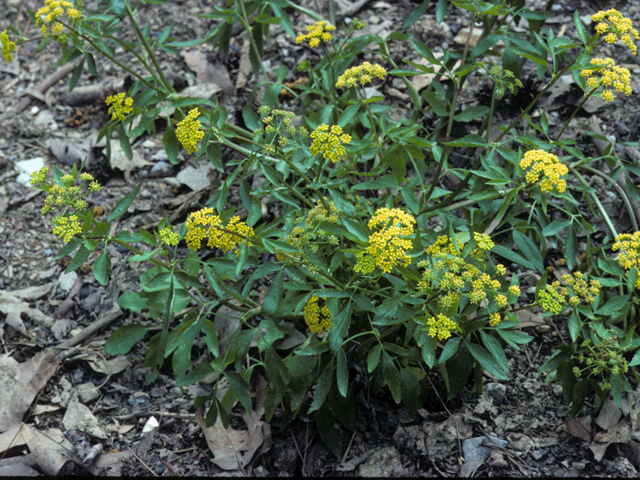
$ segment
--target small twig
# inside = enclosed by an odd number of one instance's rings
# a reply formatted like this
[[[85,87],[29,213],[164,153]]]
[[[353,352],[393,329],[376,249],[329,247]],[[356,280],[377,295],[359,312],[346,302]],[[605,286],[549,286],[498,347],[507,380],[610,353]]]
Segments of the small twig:
[[[143,412],[135,412],[130,414],[115,416],[110,417],[117,420],[126,420],[138,417],[148,416],[155,415],[162,416],[170,418],[184,419],[188,419],[190,420],[195,418],[195,415],[191,414],[179,414],[160,411],[147,411]]]
[[[77,335],[61,343],[58,347],[61,348],[67,348],[75,346],[79,344],[87,338],[98,331],[106,327],[112,323],[124,313],[122,310],[118,309],[117,311],[113,311],[107,314],[101,319],[85,328],[84,330]]]
[[[238,463],[238,465],[241,471],[245,477],[248,477],[248,475],[244,468],[242,464],[242,461],[238,452],[235,446],[227,434],[225,429],[223,429],[222,432],[225,437],[233,449]]]
[[[353,441],[355,437],[357,430],[355,428],[351,438],[347,448],[341,460],[341,464],[345,462],[351,447]]]
[[[289,430],[294,443],[294,444],[299,456],[303,463],[302,468],[303,472],[302,472],[304,477],[308,476],[308,473],[306,469],[306,465],[304,463],[304,459],[299,447],[296,439],[290,426],[289,424]]]
[[[133,456],[144,466],[156,477],[158,477],[158,475],[144,462],[135,454],[131,448],[127,445],[127,447]]]

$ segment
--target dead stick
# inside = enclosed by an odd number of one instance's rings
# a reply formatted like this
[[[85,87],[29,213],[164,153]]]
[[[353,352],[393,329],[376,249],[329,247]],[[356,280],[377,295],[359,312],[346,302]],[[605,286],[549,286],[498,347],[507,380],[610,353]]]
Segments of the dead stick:
[[[66,76],[74,70],[78,64],[78,60],[67,64],[62,67],[47,78],[36,87],[35,91],[43,94],[60,80]],[[9,115],[14,116],[20,113],[30,105],[32,101],[32,96],[26,96],[19,101],[16,105],[2,115],[0,115],[0,120],[2,120]]]
[[[96,332],[109,325],[123,314],[123,311],[117,310],[106,315],[98,321],[90,325],[77,335],[61,343],[58,347],[67,348],[77,345]]]

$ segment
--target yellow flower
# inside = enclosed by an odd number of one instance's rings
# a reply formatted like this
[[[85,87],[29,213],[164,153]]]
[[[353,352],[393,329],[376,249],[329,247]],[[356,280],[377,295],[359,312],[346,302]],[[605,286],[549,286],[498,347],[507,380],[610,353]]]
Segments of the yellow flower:
[[[480,250],[487,251],[494,247],[495,245],[490,236],[486,234],[482,234],[480,233],[474,232],[474,238]]]
[[[445,315],[443,314],[438,314],[436,318],[432,317],[428,318],[426,323],[429,327],[428,335],[439,340],[445,340],[451,337],[451,331],[457,329],[457,324]]]
[[[319,334],[324,330],[328,330],[332,327],[332,322],[328,308],[326,304],[322,307],[318,306],[319,297],[313,295],[309,300],[304,310],[304,315],[305,321],[313,334]]]
[[[500,264],[496,265],[496,273],[502,276],[504,276],[506,273],[506,269],[503,264]]]
[[[622,268],[628,271],[634,267],[640,271],[640,257],[638,253],[640,249],[640,232],[636,232],[632,234],[621,234],[616,237],[616,241],[611,249],[615,252],[619,251],[617,262]],[[636,288],[640,288],[640,277],[636,283]]]
[[[179,241],[179,234],[173,232],[171,226],[167,226],[158,232],[161,241],[171,246],[177,245]]]
[[[43,183],[46,181],[48,172],[49,169],[47,167],[43,167],[37,171],[32,173],[30,183],[31,185],[35,185],[39,183]]]
[[[599,11],[591,17],[592,21],[599,22],[595,29],[598,34],[602,34],[609,32],[604,38],[606,42],[611,44],[621,40],[623,44],[630,48],[633,55],[637,55],[637,47],[632,39],[640,40],[640,36],[637,30],[633,28],[632,20],[623,16],[620,12],[614,9],[610,9],[606,11]]]
[[[500,313],[496,313],[498,312],[491,314],[490,319],[490,326],[495,326],[499,324],[501,320],[501,316]]]
[[[600,86],[604,87],[601,95],[605,102],[611,102],[616,98],[611,89],[623,93],[628,96],[633,92],[630,83],[631,75],[627,68],[616,66],[614,60],[610,58],[594,58],[589,63],[600,68],[594,69],[586,69],[581,71],[581,76],[588,77],[586,83],[587,88],[594,89],[599,88]]]
[[[197,145],[198,141],[204,137],[204,132],[200,131],[201,125],[200,121],[197,119],[200,114],[199,110],[196,108],[191,110],[185,118],[177,126],[176,133],[176,137],[187,151],[187,155],[198,150]]]
[[[535,183],[541,180],[540,185],[542,192],[547,192],[555,189],[562,194],[566,189],[566,182],[559,177],[568,173],[568,169],[564,164],[560,163],[557,156],[542,150],[532,150],[525,153],[523,158],[520,163],[521,168],[525,169],[532,168],[527,173],[525,178],[528,183]]]
[[[382,208],[377,211],[368,224],[369,230],[375,230],[369,237],[370,246],[357,254],[357,263],[353,271],[366,274],[371,272],[377,267],[381,268],[385,273],[389,273],[393,267],[400,264],[407,266],[411,263],[411,259],[406,253],[412,246],[411,240],[401,238],[412,234],[416,221],[412,216],[396,208],[392,209]]]
[[[64,30],[64,25],[56,19],[66,16],[73,21],[76,22],[82,19],[82,14],[77,10],[73,4],[65,0],[45,0],[45,6],[39,9],[35,14],[36,20],[36,25],[41,28],[43,36],[47,37],[49,31],[55,36],[61,35]]]
[[[205,208],[191,214],[186,224],[187,232],[185,240],[189,249],[198,250],[201,246],[202,239],[208,239],[207,246],[211,248],[219,248],[226,252],[230,252],[240,244],[247,243],[247,246],[252,246],[248,239],[254,236],[254,231],[243,222],[236,216],[230,219],[226,226],[222,226],[222,222],[219,216],[213,214],[213,208]],[[240,254],[237,250],[235,254]]]
[[[324,21],[320,21],[306,27],[308,32],[306,35],[298,35],[295,40],[297,44],[302,44],[305,40],[309,41],[310,47],[315,47],[319,45],[321,41],[328,42],[332,40],[333,36],[328,32],[335,30],[334,26],[328,24]]]
[[[496,296],[496,300],[497,304],[501,307],[506,307],[508,303],[507,297],[501,294],[500,294]]]
[[[387,75],[387,71],[383,67],[378,64],[373,65],[369,62],[364,62],[363,64],[346,70],[338,79],[335,86],[338,88],[343,87],[348,88],[358,83],[361,85],[371,82],[373,76],[382,80]]]
[[[126,93],[119,93],[119,94],[108,96],[105,101],[106,104],[110,106],[108,111],[112,116],[112,120],[118,119],[121,121],[125,121],[125,114],[128,114],[132,112],[133,99],[130,97],[125,98]]]
[[[16,44],[10,40],[6,29],[0,35],[0,41],[2,44],[2,53],[5,60],[9,63],[13,62],[13,57],[12,53],[16,48]]]
[[[547,285],[545,290],[540,292],[538,302],[543,309],[552,313],[557,316],[562,311],[565,298],[560,292],[560,283],[555,281],[552,285]]]
[[[521,293],[519,286],[515,285],[513,285],[509,287],[508,292],[511,296],[512,295],[516,297],[519,297]]]
[[[321,152],[323,158],[331,160],[332,164],[338,162],[343,155],[347,155],[343,144],[349,144],[352,138],[350,135],[343,133],[341,127],[333,125],[328,133],[329,125],[321,125],[309,135],[313,140],[312,144],[310,147],[310,153],[314,156]]]
[[[53,218],[52,222],[54,226],[53,233],[58,236],[66,242],[68,242],[77,234],[82,233],[82,228],[80,224],[77,216],[73,215],[68,217],[58,216]]]

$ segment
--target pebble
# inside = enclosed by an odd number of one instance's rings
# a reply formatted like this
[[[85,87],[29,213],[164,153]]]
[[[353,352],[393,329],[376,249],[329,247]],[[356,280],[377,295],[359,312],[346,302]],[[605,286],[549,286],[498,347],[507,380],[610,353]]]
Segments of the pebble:
[[[560,396],[563,394],[563,390],[561,386],[559,385],[554,385],[553,390],[554,395],[556,396]]]
[[[542,460],[548,455],[548,451],[544,449],[540,448],[536,448],[531,454],[532,458],[533,458],[538,461]]]
[[[617,126],[616,131],[621,135],[626,135],[630,134],[630,130],[629,129],[624,123],[621,123]]]
[[[369,18],[368,22],[371,24],[379,24],[381,21],[380,17],[377,16],[377,15],[373,15]]]

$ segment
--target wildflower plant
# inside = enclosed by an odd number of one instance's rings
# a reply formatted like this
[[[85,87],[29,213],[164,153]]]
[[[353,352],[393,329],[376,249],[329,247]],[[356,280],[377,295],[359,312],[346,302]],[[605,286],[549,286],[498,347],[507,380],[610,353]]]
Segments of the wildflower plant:
[[[209,99],[180,98],[159,64],[158,57],[201,41],[174,39],[171,27],[153,36],[139,25],[129,0],[98,3],[97,11],[83,13],[81,2],[47,0],[34,17],[44,36],[40,49],[53,39],[61,45],[62,63],[81,58],[69,81],[73,90],[86,66],[96,77],[95,54],[134,78],[132,87],[107,98],[110,118],[100,132],[109,154],[114,133],[126,156],[132,157],[131,141],[162,126],[162,141],[170,162],[180,163],[183,153],[208,159],[221,176],[204,208],[190,212],[182,225],[172,226],[165,217],[152,230],[116,231],[113,221],[125,213],[142,188],[141,183],[115,205],[105,222],[95,219],[86,199],[102,188],[88,173],[40,170],[32,175],[32,183],[46,193],[42,214],[55,213],[51,230],[66,243],[58,257],[75,254],[66,271],[72,271],[92,257],[95,278],[104,285],[111,277],[110,243],[132,252],[130,260],[151,263],[140,279],[140,291],[123,292],[118,305],[149,317],[160,329],[135,324],[119,327],[106,344],[106,354],[127,354],[139,341],[149,342],[145,360],[148,382],[154,382],[169,355],[178,388],[217,374],[213,393],[196,398],[194,408],[207,407],[206,425],[220,420],[226,428],[233,408],[252,409],[250,393],[259,374],[268,380],[264,404],[267,421],[280,414],[283,427],[303,413],[316,420],[321,437],[338,457],[342,453],[344,429],[354,430],[356,387],[350,366],[358,363],[370,376],[372,395],[385,388],[414,415],[429,392],[425,381],[430,371],[440,373],[451,397],[467,386],[480,393],[484,370],[503,381],[509,380],[509,351],[533,339],[518,330],[518,311],[532,307],[564,318],[573,344],[561,346],[540,370],[561,384],[574,415],[578,413],[591,386],[600,405],[610,394],[619,404],[640,362],[640,340],[629,320],[640,307],[636,292],[638,277],[636,234],[619,236],[605,210],[581,174],[586,171],[614,184],[571,139],[562,137],[575,112],[557,134],[544,111],[536,120],[529,115],[539,99],[568,71],[586,92],[580,107],[597,89],[606,100],[629,91],[629,75],[612,61],[595,56],[600,45],[619,41],[635,54],[638,35],[630,20],[611,9],[594,15],[595,33],[591,36],[575,11],[576,43],[540,25],[549,13],[521,8],[518,2],[465,4],[464,8],[486,23],[477,45],[435,54],[427,45],[403,33],[357,36],[363,22],[335,26],[295,3],[230,0],[205,15],[221,21],[206,37],[227,55],[234,23],[248,31],[250,60],[265,103],[255,112],[250,101],[241,111],[246,128],[230,123],[226,108]],[[550,81],[521,113],[490,136],[495,106],[522,86],[519,77],[523,62],[531,62],[540,77],[549,74]],[[307,44],[314,50],[295,73],[282,65],[271,77],[260,60],[271,23],[280,23],[294,45]],[[391,103],[383,96],[373,96],[364,89],[373,81],[402,80],[414,108],[409,119],[390,115]],[[485,73],[493,84],[491,104],[460,108],[458,98],[473,71]],[[607,223],[604,245],[578,242],[578,236],[595,231],[578,207],[585,197]],[[221,342],[211,317],[223,308],[236,314],[237,327],[230,342]],[[545,263],[549,247],[561,249],[570,273],[551,282]],[[1,35],[5,60],[11,61],[16,45],[31,41],[26,32],[12,27]],[[294,30],[284,5],[316,20],[302,35]],[[540,274],[533,299],[522,294],[517,275],[527,272]],[[407,41],[420,62],[394,58],[390,42]],[[439,77],[419,94],[408,78],[438,72]],[[529,33],[512,32],[508,25],[521,17],[532,19]],[[124,42],[117,35],[124,18],[134,31],[135,42]],[[455,138],[453,125],[481,121],[466,135]],[[282,89],[294,95],[289,111],[277,104]],[[293,89],[284,81],[303,71],[308,81]],[[615,158],[616,174],[627,177],[634,167]],[[122,62],[115,49],[124,48],[137,63],[135,67]],[[420,5],[407,19],[404,29],[416,22],[424,10]],[[223,378],[230,386],[222,398],[216,394]],[[432,129],[417,120],[426,114],[434,120]],[[377,46],[375,60],[365,53],[369,44]],[[452,4],[438,2],[440,18]],[[191,352],[197,338],[207,351]],[[521,130],[523,118],[533,130]],[[456,183],[442,183],[445,174]]]

